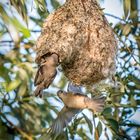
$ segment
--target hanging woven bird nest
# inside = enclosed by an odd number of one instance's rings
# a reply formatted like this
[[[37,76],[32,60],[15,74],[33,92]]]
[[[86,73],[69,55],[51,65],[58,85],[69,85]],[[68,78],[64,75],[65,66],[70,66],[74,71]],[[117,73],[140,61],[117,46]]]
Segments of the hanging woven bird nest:
[[[65,4],[53,13],[49,15],[43,26],[42,32],[37,42],[36,54],[37,52],[36,62],[40,65],[44,64],[47,60],[52,54],[58,56],[58,64],[61,64],[64,73],[67,78],[74,83],[78,85],[92,85],[102,80],[107,78],[113,74],[115,70],[115,62],[116,48],[117,44],[112,30],[105,17],[103,14],[101,9],[95,0],[67,0]],[[41,74],[45,77],[45,75]],[[45,89],[45,84],[44,87]]]

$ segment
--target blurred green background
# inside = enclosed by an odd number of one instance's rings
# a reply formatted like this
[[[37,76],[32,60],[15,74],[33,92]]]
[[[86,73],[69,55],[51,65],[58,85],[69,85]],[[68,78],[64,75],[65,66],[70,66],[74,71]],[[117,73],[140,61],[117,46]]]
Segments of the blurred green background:
[[[61,6],[65,1],[49,0],[0,0],[0,140],[33,140],[35,139],[46,140],[50,139],[55,140],[94,140],[120,140],[126,139],[139,140],[140,138],[140,63],[140,0],[98,0],[104,10],[103,10],[111,25],[118,41],[118,52],[116,61],[117,71],[115,78],[116,82],[119,86],[114,87],[109,84],[104,84],[96,86],[96,92],[103,93],[107,95],[107,102],[104,111],[100,114],[93,114],[89,111],[85,110],[81,113],[69,124],[68,128],[64,129],[64,132],[58,136],[50,137],[46,132],[59,112],[63,105],[55,94],[58,89],[65,89],[68,82],[61,71],[59,72],[53,83],[48,89],[44,91],[44,98],[42,99],[35,98],[33,95],[34,88],[33,84],[34,76],[38,66],[34,63],[35,54],[34,49],[35,42],[40,33],[42,25],[47,16],[54,10]]]

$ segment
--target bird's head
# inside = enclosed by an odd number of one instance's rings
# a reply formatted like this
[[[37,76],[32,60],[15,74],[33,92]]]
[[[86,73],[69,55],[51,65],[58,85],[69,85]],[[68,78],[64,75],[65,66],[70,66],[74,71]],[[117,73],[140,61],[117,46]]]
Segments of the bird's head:
[[[61,90],[60,89],[57,93],[58,97],[62,100],[64,97],[64,95],[65,97],[67,93]]]
[[[58,65],[59,61],[58,55],[54,53],[52,54],[51,55],[51,56],[45,58],[45,64],[46,62],[48,66],[49,64],[50,68],[52,66],[56,67]]]

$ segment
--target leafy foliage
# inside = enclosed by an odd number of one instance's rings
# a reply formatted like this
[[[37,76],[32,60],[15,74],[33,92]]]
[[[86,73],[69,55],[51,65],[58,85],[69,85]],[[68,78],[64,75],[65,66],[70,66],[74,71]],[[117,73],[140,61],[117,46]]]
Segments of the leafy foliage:
[[[139,22],[136,0],[123,0],[124,11],[124,15],[114,27],[114,32],[118,41],[117,68],[117,72],[115,79],[119,86],[113,87],[107,84],[98,85],[94,92],[97,93],[105,93],[107,96],[107,102],[104,111],[100,114],[92,114],[91,112],[85,113],[80,113],[70,124],[61,135],[52,137],[46,133],[60,109],[56,107],[61,104],[60,103],[55,93],[56,89],[64,89],[67,83],[67,80],[61,72],[49,90],[45,91],[44,99],[38,99],[33,96],[34,87],[33,86],[33,79],[36,67],[34,63],[34,55],[35,57],[33,46],[35,45],[36,39],[40,32],[43,21],[49,15],[48,5],[48,1],[42,0],[23,0],[19,1],[15,0],[10,0],[10,2],[0,2],[0,139],[12,140],[16,138],[29,140],[38,139],[42,140],[51,139],[80,139],[84,140],[91,139],[98,139],[103,136],[107,139],[111,138],[114,139],[130,139],[133,135],[129,135],[130,131],[138,139],[140,138],[140,124],[131,120],[130,117],[137,111],[140,106],[140,32],[140,20]],[[51,3],[54,9],[58,8],[61,5],[55,0],[51,0]]]

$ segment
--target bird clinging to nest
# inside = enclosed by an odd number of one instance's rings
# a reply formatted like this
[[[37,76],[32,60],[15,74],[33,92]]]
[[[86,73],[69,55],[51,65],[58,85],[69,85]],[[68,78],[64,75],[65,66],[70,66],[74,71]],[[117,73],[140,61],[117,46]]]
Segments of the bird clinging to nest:
[[[34,83],[35,87],[37,84],[37,87],[34,93],[35,93],[36,97],[37,96],[39,95],[41,98],[42,94],[42,90],[49,87],[49,86],[55,77],[57,73],[56,69],[58,62],[58,55],[54,54],[50,55],[52,56],[46,57],[47,58],[43,61],[45,62],[42,62],[38,69],[35,79]]]

